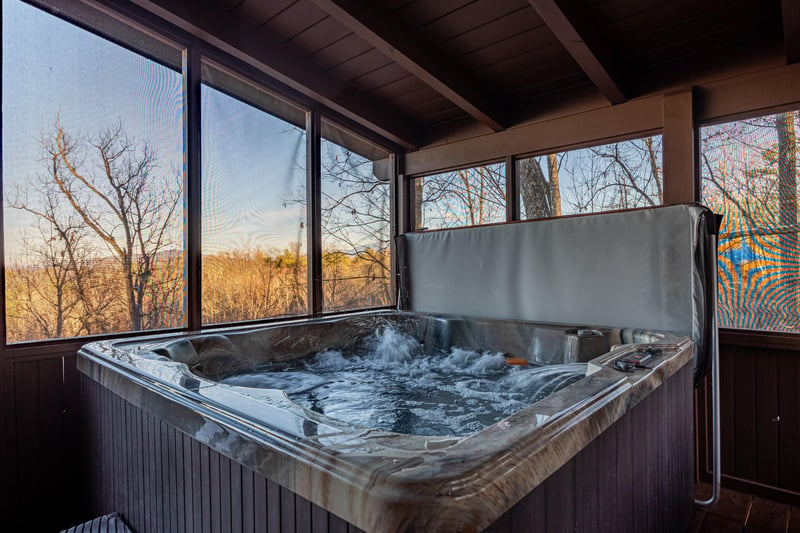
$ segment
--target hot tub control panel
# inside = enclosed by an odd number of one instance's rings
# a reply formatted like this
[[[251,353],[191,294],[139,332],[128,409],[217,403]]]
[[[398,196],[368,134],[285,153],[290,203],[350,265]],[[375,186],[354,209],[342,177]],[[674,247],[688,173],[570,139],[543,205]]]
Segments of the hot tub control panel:
[[[637,368],[652,368],[655,362],[655,358],[663,354],[663,349],[656,347],[650,346],[620,357],[613,362],[613,368],[623,372],[632,372]]]

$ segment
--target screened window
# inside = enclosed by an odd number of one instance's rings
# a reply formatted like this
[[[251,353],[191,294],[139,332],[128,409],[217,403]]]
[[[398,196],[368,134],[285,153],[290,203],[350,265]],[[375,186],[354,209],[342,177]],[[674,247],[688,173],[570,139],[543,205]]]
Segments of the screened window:
[[[377,147],[328,121],[322,120],[321,181],[323,305],[325,312],[388,305],[392,302],[391,286],[390,237],[391,230],[390,219],[389,154]]]
[[[204,323],[221,323],[307,313],[306,178],[305,170],[306,138],[303,112],[277,99],[215,66],[203,64],[201,98],[202,104],[202,307]]]
[[[662,205],[663,196],[661,136],[652,136],[588,148],[521,159],[517,160],[517,172],[520,195],[520,215],[522,219],[533,219]]]
[[[415,229],[437,229],[470,226],[501,222],[506,221],[506,167],[504,163],[495,163],[486,165],[457,170],[418,178],[414,180],[415,222]]]
[[[132,38],[130,27],[119,38],[154,45],[147,55],[160,58],[158,63],[17,0],[3,0],[2,82],[3,86],[2,163],[4,200],[6,323],[9,342],[177,327],[185,324],[183,174],[180,51],[142,35]]]
[[[800,313],[798,307],[800,300],[800,250],[798,243],[797,145],[798,115],[796,111],[709,126],[700,129],[701,143],[702,202],[714,211],[723,214],[718,253],[719,293],[719,321],[720,327],[788,332],[800,332]]]

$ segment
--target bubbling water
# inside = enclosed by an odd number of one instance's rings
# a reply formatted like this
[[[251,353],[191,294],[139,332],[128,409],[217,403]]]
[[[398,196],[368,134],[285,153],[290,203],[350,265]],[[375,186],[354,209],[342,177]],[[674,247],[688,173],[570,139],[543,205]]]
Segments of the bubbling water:
[[[326,350],[309,359],[263,366],[255,372],[227,377],[221,382],[238,386],[283,389],[294,402],[314,411],[336,419],[372,428],[407,434],[465,436],[480,430],[577,381],[586,374],[587,364],[574,364],[520,367],[507,365],[503,353],[480,352],[458,347],[428,353],[414,337],[387,327],[370,337],[361,350],[346,354],[335,350]]]

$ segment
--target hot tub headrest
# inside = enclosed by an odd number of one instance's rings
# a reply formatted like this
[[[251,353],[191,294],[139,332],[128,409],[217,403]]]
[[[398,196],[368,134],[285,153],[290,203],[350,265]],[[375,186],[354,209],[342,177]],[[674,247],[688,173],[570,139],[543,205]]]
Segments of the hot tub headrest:
[[[689,336],[698,343],[701,369],[705,368],[707,339],[715,304],[709,276],[716,264],[716,251],[712,245],[717,226],[715,217],[707,208],[693,204],[498,225],[404,234],[397,241],[401,279],[400,307],[420,312],[603,326],[615,326],[672,331]]]

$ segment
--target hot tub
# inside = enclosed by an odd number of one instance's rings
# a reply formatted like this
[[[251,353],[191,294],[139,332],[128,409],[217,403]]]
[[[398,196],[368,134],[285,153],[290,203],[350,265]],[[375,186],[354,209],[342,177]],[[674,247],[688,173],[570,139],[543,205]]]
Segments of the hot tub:
[[[338,519],[368,531],[432,531],[527,530],[541,524],[547,529],[672,530],[684,527],[691,511],[692,481],[691,391],[694,344],[688,338],[664,332],[586,325],[561,325],[386,311],[252,328],[224,329],[199,335],[177,335],[91,343],[80,350],[79,369],[84,373],[88,445],[99,458],[95,484],[115,486],[105,504],[146,522],[134,526],[143,529],[203,530],[223,513],[255,523],[258,512],[246,507],[260,504],[255,485],[261,480],[281,487],[282,496],[310,511],[286,510],[283,503],[263,511],[264,520],[277,519],[281,530],[302,530],[298,522],[321,520],[328,531]],[[421,389],[401,408],[382,395],[389,382],[450,372],[445,419],[480,410],[482,415],[454,427],[422,420],[417,408],[433,395],[441,408],[441,391]],[[353,410],[333,400],[344,394],[320,393],[330,382],[355,379],[378,395],[372,405]],[[333,360],[338,365],[364,359],[368,350],[383,349],[381,365],[368,366],[375,383],[340,372],[320,381],[313,371]],[[126,476],[149,460],[146,448],[157,454],[158,464],[146,468],[162,492],[146,507],[147,492],[114,480],[116,459]],[[200,496],[232,470],[249,479],[220,503],[219,496]],[[489,377],[516,395],[512,400],[475,399]],[[526,403],[526,384],[542,371],[561,376],[559,383],[537,387]],[[125,439],[145,438],[132,460],[112,435]],[[388,330],[398,333],[406,343],[377,347]],[[514,412],[485,410],[492,400],[515,405]],[[468,366],[479,360],[489,363],[463,376],[457,364]],[[311,382],[300,386],[288,378],[292,371]],[[127,423],[154,429],[131,435]],[[247,489],[251,504],[233,501]],[[220,454],[208,468],[208,453]],[[435,362],[414,366],[424,356]],[[147,513],[155,513],[162,522],[152,522]],[[207,474],[189,472],[195,464]]]

